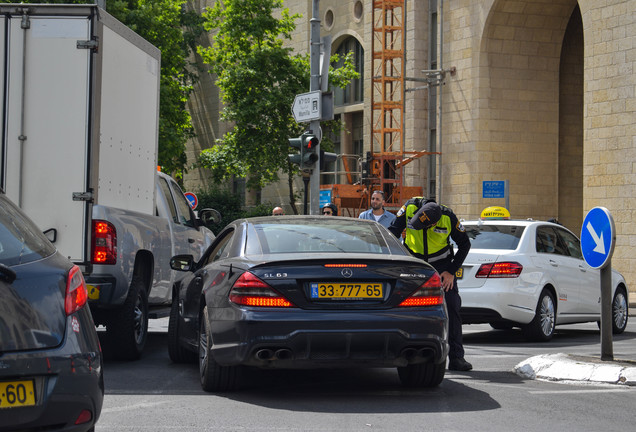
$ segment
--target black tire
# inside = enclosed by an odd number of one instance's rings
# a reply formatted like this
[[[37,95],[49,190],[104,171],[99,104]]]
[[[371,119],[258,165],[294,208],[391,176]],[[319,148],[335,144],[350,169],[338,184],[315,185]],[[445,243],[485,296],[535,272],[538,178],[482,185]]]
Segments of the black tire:
[[[612,303],[612,328],[613,334],[620,334],[624,332],[627,326],[629,311],[629,307],[625,290],[622,286],[616,289]]]
[[[554,333],[556,321],[556,308],[553,294],[549,291],[544,289],[541,294],[536,309],[535,316],[530,323],[522,327],[523,333],[526,338],[532,341],[548,341],[552,339]]]
[[[140,358],[146,342],[148,333],[148,303],[147,294],[143,280],[138,277],[134,277],[130,287],[128,296],[124,304],[116,310],[113,310],[108,319],[107,332],[110,347],[114,358],[122,360],[136,360]]]
[[[201,384],[203,390],[207,392],[223,392],[235,390],[238,386],[240,371],[240,366],[220,366],[214,359],[210,350],[212,345],[211,331],[207,306],[204,306],[200,324],[199,345],[199,365]]]
[[[197,353],[189,350],[180,343],[179,324],[179,306],[178,298],[174,297],[172,303],[169,319],[168,332],[168,351],[170,359],[175,363],[193,363],[197,361]]]
[[[413,364],[403,367],[397,367],[398,373],[402,386],[410,388],[430,388],[438,386],[442,382],[445,375],[446,367],[446,361],[438,364],[431,362],[417,364]]]

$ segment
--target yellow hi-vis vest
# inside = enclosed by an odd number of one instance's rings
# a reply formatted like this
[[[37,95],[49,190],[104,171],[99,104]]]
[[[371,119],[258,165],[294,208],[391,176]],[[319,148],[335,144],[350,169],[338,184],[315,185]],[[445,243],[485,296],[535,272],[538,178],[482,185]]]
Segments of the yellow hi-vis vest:
[[[451,220],[449,216],[443,212],[441,217],[435,226],[426,230],[415,230],[408,227],[408,222],[419,209],[419,206],[413,203],[408,205],[406,209],[407,229],[406,227],[405,243],[412,252],[422,255],[426,261],[434,261],[436,257],[439,259],[444,258],[450,255],[450,247],[448,239],[452,230]],[[427,237],[425,245],[424,238],[425,232]]]

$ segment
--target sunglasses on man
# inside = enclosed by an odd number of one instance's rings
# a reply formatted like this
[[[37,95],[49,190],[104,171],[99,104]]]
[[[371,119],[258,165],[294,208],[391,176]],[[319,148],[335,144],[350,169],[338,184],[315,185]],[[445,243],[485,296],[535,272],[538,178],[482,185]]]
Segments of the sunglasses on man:
[[[323,210],[322,214],[325,215],[333,215],[333,212],[330,210]]]

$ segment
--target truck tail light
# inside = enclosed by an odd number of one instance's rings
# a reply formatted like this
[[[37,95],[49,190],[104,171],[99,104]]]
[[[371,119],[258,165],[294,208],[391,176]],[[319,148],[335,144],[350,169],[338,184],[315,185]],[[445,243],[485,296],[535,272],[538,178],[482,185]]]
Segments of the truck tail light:
[[[88,295],[87,287],[80,268],[75,264],[69,271],[67,280],[65,298],[65,311],[67,316],[70,315],[83,307],[87,303]]]
[[[237,279],[229,293],[229,300],[233,303],[240,305],[256,307],[294,307],[294,305],[256,276],[249,272],[245,272]]]
[[[410,296],[398,305],[401,307],[422,307],[440,305],[444,303],[444,295],[439,274],[436,272],[424,283]]]
[[[117,235],[115,227],[109,222],[101,220],[93,220],[92,251],[92,263],[97,264],[115,264],[117,257]]]
[[[499,262],[495,263],[489,263],[481,265],[475,276],[477,278],[514,278],[519,277],[523,267],[520,263],[514,262]]]

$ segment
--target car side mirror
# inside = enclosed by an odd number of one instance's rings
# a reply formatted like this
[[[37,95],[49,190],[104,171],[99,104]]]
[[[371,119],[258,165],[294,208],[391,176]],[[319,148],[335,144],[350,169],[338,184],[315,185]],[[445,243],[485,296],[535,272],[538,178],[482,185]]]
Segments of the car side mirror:
[[[173,270],[182,271],[191,271],[194,266],[194,257],[191,255],[178,255],[171,258],[170,262],[170,266]]]
[[[216,210],[211,208],[207,208],[199,211],[198,212],[199,219],[206,225],[214,223],[218,223],[221,222],[221,213]]]

